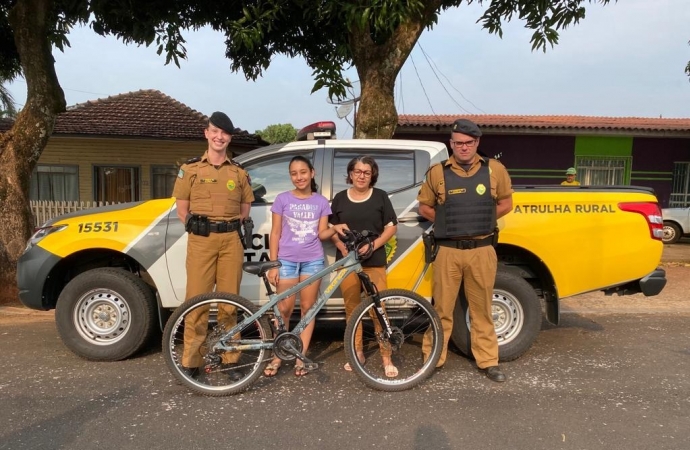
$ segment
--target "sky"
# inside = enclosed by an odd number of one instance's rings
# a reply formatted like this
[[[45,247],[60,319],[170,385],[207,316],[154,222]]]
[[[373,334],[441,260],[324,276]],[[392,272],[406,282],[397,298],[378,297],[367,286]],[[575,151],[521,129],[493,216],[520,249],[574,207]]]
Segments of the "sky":
[[[586,3],[586,19],[560,32],[559,44],[544,51],[531,51],[530,32],[518,19],[504,25],[503,38],[490,34],[476,22],[483,10],[477,4],[461,6],[442,13],[436,26],[424,32],[399,76],[395,88],[398,114],[588,115],[593,116],[690,118],[690,82],[683,70],[690,59],[690,0],[620,0],[607,6]],[[154,47],[126,46],[116,39],[100,37],[87,28],[76,28],[69,35],[71,46],[63,53],[55,49],[56,69],[68,106],[140,89],[155,89],[206,115],[218,110],[226,112],[237,126],[252,133],[271,124],[288,123],[300,128],[316,121],[331,120],[336,123],[338,138],[351,138],[352,130],[346,120],[337,118],[335,107],[328,103],[326,90],[310,93],[314,83],[310,69],[303,60],[276,56],[262,78],[248,82],[242,73],[231,73],[225,54],[224,36],[209,29],[186,33],[188,60],[181,60],[181,69],[172,64],[166,66]],[[20,78],[7,86],[21,108],[26,98],[26,83]],[[352,67],[345,71],[356,87],[357,74]]]

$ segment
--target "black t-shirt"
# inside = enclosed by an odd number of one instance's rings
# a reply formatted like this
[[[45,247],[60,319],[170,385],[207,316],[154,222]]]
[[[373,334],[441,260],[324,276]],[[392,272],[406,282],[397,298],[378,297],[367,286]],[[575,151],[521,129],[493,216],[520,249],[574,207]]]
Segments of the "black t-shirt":
[[[353,202],[347,195],[347,189],[340,192],[334,197],[331,206],[332,213],[329,217],[329,222],[333,225],[346,223],[349,229],[359,231],[367,230],[382,234],[385,224],[392,223],[397,226],[397,218],[395,212],[386,192],[373,187],[370,197],[366,200],[359,202]],[[386,266],[386,260],[385,245],[375,251],[370,258],[362,262],[363,266],[371,267]],[[339,259],[343,257],[339,250],[335,258]]]

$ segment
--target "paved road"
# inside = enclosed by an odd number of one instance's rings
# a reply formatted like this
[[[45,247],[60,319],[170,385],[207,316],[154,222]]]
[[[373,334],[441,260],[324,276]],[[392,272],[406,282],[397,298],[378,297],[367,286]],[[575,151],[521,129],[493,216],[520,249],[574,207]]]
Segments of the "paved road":
[[[504,384],[495,384],[478,374],[469,360],[453,354],[444,368],[418,389],[392,394],[368,390],[351,374],[343,372],[344,356],[338,334],[321,329],[316,334],[315,359],[324,363],[322,371],[297,379],[285,367],[275,379],[263,379],[251,391],[234,397],[208,398],[189,393],[168,374],[158,350],[118,363],[93,363],[76,358],[59,341],[52,321],[39,318],[0,323],[0,406],[0,449],[188,449],[207,448],[250,449],[277,448],[338,449],[342,448],[451,449],[687,449],[690,436],[690,314],[622,314],[612,315],[567,313],[558,328],[546,325],[530,352],[517,361],[503,365],[511,380]]]

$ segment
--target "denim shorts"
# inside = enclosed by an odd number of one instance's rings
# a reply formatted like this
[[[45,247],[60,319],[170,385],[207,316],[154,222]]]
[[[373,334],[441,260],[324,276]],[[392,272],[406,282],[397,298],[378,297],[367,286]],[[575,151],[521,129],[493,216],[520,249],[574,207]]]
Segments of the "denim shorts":
[[[298,279],[303,276],[310,276],[325,268],[324,258],[306,262],[295,262],[279,259],[282,265],[279,269],[279,274],[281,279]]]

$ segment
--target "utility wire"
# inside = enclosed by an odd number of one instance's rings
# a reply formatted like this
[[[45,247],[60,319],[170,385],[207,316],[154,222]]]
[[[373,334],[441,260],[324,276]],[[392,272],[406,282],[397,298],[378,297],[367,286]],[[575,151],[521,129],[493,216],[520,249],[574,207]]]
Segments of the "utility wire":
[[[472,102],[465,97],[450,81],[440,70],[436,64],[431,59],[424,50],[420,43],[419,45],[420,49],[422,52],[439,82],[450,97],[456,105],[466,112],[470,113],[458,103],[448,91],[439,78],[436,72],[440,73],[446,80],[451,87],[467,102],[482,113],[486,114],[482,109],[478,107]]]
[[[461,105],[450,93],[443,83],[440,79],[429,59],[426,53],[420,46],[420,48],[428,64],[438,81],[450,99],[463,111],[469,114],[472,114],[468,110]]]
[[[341,139],[346,139],[345,135],[348,130],[352,129],[352,125],[350,124],[349,120],[346,119],[346,122],[348,125],[349,126],[342,131],[342,135],[338,138]]]
[[[95,95],[104,96],[108,96],[113,94],[109,94],[96,92],[85,91],[72,89],[61,86],[62,90],[64,91],[68,91],[82,93]],[[16,79],[12,82],[20,82],[26,84],[26,83],[25,79],[21,78]]]
[[[410,59],[412,63],[418,79],[419,79],[419,81],[425,96],[428,102],[433,115],[436,115],[430,100],[420,76],[413,58],[411,54],[410,55]]]

